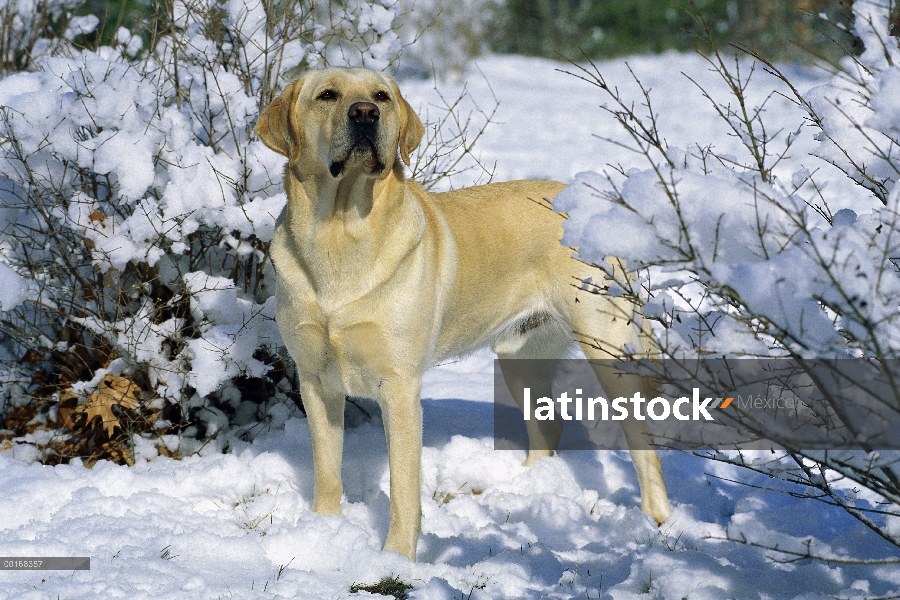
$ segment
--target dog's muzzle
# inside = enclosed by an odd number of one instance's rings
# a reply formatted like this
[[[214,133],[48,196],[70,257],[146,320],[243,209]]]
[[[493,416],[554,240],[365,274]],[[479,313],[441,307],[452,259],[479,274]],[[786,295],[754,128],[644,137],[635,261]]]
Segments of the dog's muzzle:
[[[370,173],[380,173],[384,170],[384,166],[379,157],[376,143],[380,114],[380,110],[375,104],[367,102],[358,102],[351,105],[348,111],[348,136],[350,141],[349,148],[343,159],[333,162],[328,169],[333,177],[338,177],[343,171],[345,165],[348,161],[363,160]]]

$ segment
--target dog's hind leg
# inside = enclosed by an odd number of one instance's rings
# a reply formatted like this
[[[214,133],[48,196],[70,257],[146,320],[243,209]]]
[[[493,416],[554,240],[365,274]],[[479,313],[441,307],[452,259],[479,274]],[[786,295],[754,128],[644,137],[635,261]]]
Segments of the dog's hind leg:
[[[648,355],[651,349],[648,328],[636,325],[633,305],[625,299],[580,291],[573,306],[576,335],[587,358],[592,360],[592,367],[609,400],[620,397],[630,398],[637,392],[648,393],[653,389],[649,381],[633,374],[623,374],[612,365],[611,361],[624,355],[626,343],[632,347],[628,351],[638,354]],[[652,444],[652,436],[646,422],[630,416],[622,424],[631,458],[636,471],[640,489],[642,511],[655,519],[659,525],[667,520],[671,512],[658,455]]]
[[[557,370],[559,360],[574,346],[569,329],[557,315],[541,310],[527,317],[513,330],[521,332],[495,344],[494,349],[498,356],[500,368],[508,388],[520,409],[524,411],[524,389],[529,387],[532,400],[544,397],[553,398],[551,386]],[[524,464],[529,467],[542,457],[551,456],[558,445],[564,427],[559,420],[540,420],[531,418],[525,422],[529,443],[528,455]]]
[[[630,454],[637,476],[640,490],[642,511],[652,517],[660,524],[667,520],[671,512],[658,455],[652,444],[652,435],[645,421],[638,420],[630,416],[622,424]],[[602,362],[593,362],[592,367],[609,399],[621,397],[631,398],[637,391],[643,391],[646,387],[642,378],[636,375],[620,373],[607,359]],[[585,348],[585,353],[591,358],[605,358],[598,355],[591,356],[593,348]]]
[[[508,388],[520,409],[524,411],[524,388],[531,388],[531,398],[552,397],[551,384],[557,368],[558,361],[553,359],[533,360],[517,360],[515,355],[498,355],[501,371]],[[551,456],[559,443],[563,428],[559,420],[539,420],[532,418],[525,422],[528,437],[529,447],[525,465],[530,466],[542,457]]]

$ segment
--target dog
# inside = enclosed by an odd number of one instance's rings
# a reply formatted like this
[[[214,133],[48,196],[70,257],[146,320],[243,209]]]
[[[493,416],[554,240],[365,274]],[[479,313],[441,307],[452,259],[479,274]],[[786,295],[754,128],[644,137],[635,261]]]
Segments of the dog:
[[[339,513],[342,493],[341,470],[345,397],[374,398],[382,407],[390,471],[390,521],[384,548],[414,560],[421,526],[420,472],[422,440],[421,382],[424,371],[442,361],[489,346],[498,354],[504,378],[521,406],[523,388],[531,382],[535,394],[549,396],[550,373],[524,372],[515,358],[563,358],[576,343],[576,331],[593,337],[579,342],[588,358],[622,356],[627,343],[644,349],[647,333],[636,324],[634,307],[625,300],[578,288],[574,280],[603,281],[603,271],[572,258],[572,250],[561,246],[563,217],[550,209],[550,202],[565,185],[555,182],[517,181],[466,188],[444,193],[429,193],[405,176],[404,168],[423,137],[423,125],[390,76],[364,69],[331,68],[308,72],[286,86],[261,115],[253,131],[271,149],[287,157],[284,175],[287,203],[277,222],[270,250],[276,273],[276,320],[286,347],[298,367],[301,395],[310,426],[314,468],[313,511],[322,514]],[[642,510],[661,524],[671,513],[658,458],[643,426],[626,420],[625,432],[640,487]],[[526,465],[552,453],[562,435],[559,421],[527,421],[529,444]],[[598,379],[609,397],[629,396],[641,382],[597,368]]]

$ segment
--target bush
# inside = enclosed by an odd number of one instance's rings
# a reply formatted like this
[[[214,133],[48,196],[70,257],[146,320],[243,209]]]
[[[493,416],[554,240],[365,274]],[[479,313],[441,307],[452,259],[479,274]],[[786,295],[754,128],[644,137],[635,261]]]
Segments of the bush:
[[[91,23],[95,27],[94,19],[71,19],[71,11],[79,4],[79,0],[31,0],[27,2],[4,1],[0,6],[0,21],[3,25],[0,35],[0,76],[10,73],[34,68],[43,57],[62,52],[73,38],[86,30],[92,31]],[[71,21],[72,27],[67,27]]]
[[[332,64],[385,68],[396,62],[402,47],[391,26],[399,11],[392,0],[317,3],[246,0],[223,4],[215,0],[179,0],[155,4],[148,49],[140,36],[120,27],[111,46],[77,51],[70,39],[92,32],[99,19],[86,17],[69,20],[69,36],[41,43],[19,38],[13,69],[28,69],[0,82],[0,340],[0,414],[7,415],[3,438],[31,443],[39,452],[32,457],[55,463],[81,455],[89,464],[102,457],[129,462],[136,458],[222,450],[242,443],[263,427],[280,425],[297,410],[293,371],[274,322],[273,273],[267,252],[276,220],[286,200],[281,185],[283,160],[250,135],[256,118],[282,84],[281,73]],[[49,36],[53,30],[22,19],[33,5],[22,2],[4,5],[20,12],[6,21]],[[452,162],[419,166],[427,180],[441,177]],[[454,137],[453,146],[426,150],[447,157],[460,145],[465,156],[472,147]],[[48,14],[61,15],[66,3],[47,4]]]
[[[611,268],[605,286],[642,306],[642,314],[655,322],[660,354],[674,364],[694,364],[696,359],[714,357],[727,359],[789,357],[805,375],[806,390],[786,389],[801,398],[816,393],[825,399],[822,417],[851,440],[863,438],[874,416],[861,413],[864,405],[895,425],[900,419],[900,390],[892,383],[900,353],[900,274],[895,260],[900,254],[900,128],[900,44],[889,34],[890,6],[887,0],[859,0],[854,4],[855,32],[866,44],[859,58],[848,56],[831,81],[802,95],[770,61],[754,53],[755,58],[785,83],[783,92],[807,112],[810,124],[818,129],[818,158],[837,167],[856,188],[851,198],[817,184],[815,170],[802,168],[785,181],[774,173],[801,131],[771,132],[765,125],[765,105],[752,105],[746,96],[755,66],[725,59],[715,45],[708,22],[695,14],[710,48],[709,64],[722,78],[731,94],[726,99],[700,89],[743,146],[742,156],[717,154],[712,139],[688,148],[669,147],[658,129],[650,95],[645,89],[639,110],[595,69],[576,70],[612,101],[608,110],[631,137],[632,149],[644,156],[648,169],[583,175],[559,196],[556,208],[569,214],[563,243],[578,248],[582,259],[604,265],[606,256],[618,256],[645,270],[636,282],[616,278]],[[780,444],[777,452],[716,451],[703,455],[785,481],[791,494],[841,507],[894,545],[900,546],[900,451],[811,450],[795,439],[761,427],[748,417],[739,422],[749,432]],[[843,383],[849,392],[837,393],[830,382],[840,378],[839,358],[867,365],[889,384],[879,388],[852,379]],[[836,562],[843,560],[808,546],[804,548],[775,548],[786,561],[814,557]],[[671,372],[658,372],[664,383],[678,383]],[[777,373],[767,382],[781,391]],[[599,226],[618,235],[597,234]],[[738,542],[756,543],[736,535]]]
[[[419,76],[434,75],[440,77],[462,75],[472,60],[490,51],[490,43],[505,12],[502,0],[458,0],[452,3],[435,0],[418,0],[405,6],[397,18],[397,31],[406,44],[400,62],[400,72]]]

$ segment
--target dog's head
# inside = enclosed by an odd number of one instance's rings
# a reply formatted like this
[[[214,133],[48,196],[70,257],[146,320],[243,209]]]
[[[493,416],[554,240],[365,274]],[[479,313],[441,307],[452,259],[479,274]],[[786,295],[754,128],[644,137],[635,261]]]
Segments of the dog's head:
[[[384,74],[364,69],[330,68],[307,73],[291,83],[263,112],[253,130],[269,148],[288,157],[289,164],[298,166],[301,172],[308,175],[326,171],[336,179],[354,171],[366,176],[377,177],[393,168],[398,154],[406,165],[410,164],[410,154],[418,145],[424,132],[423,124],[401,94],[395,82]]]

